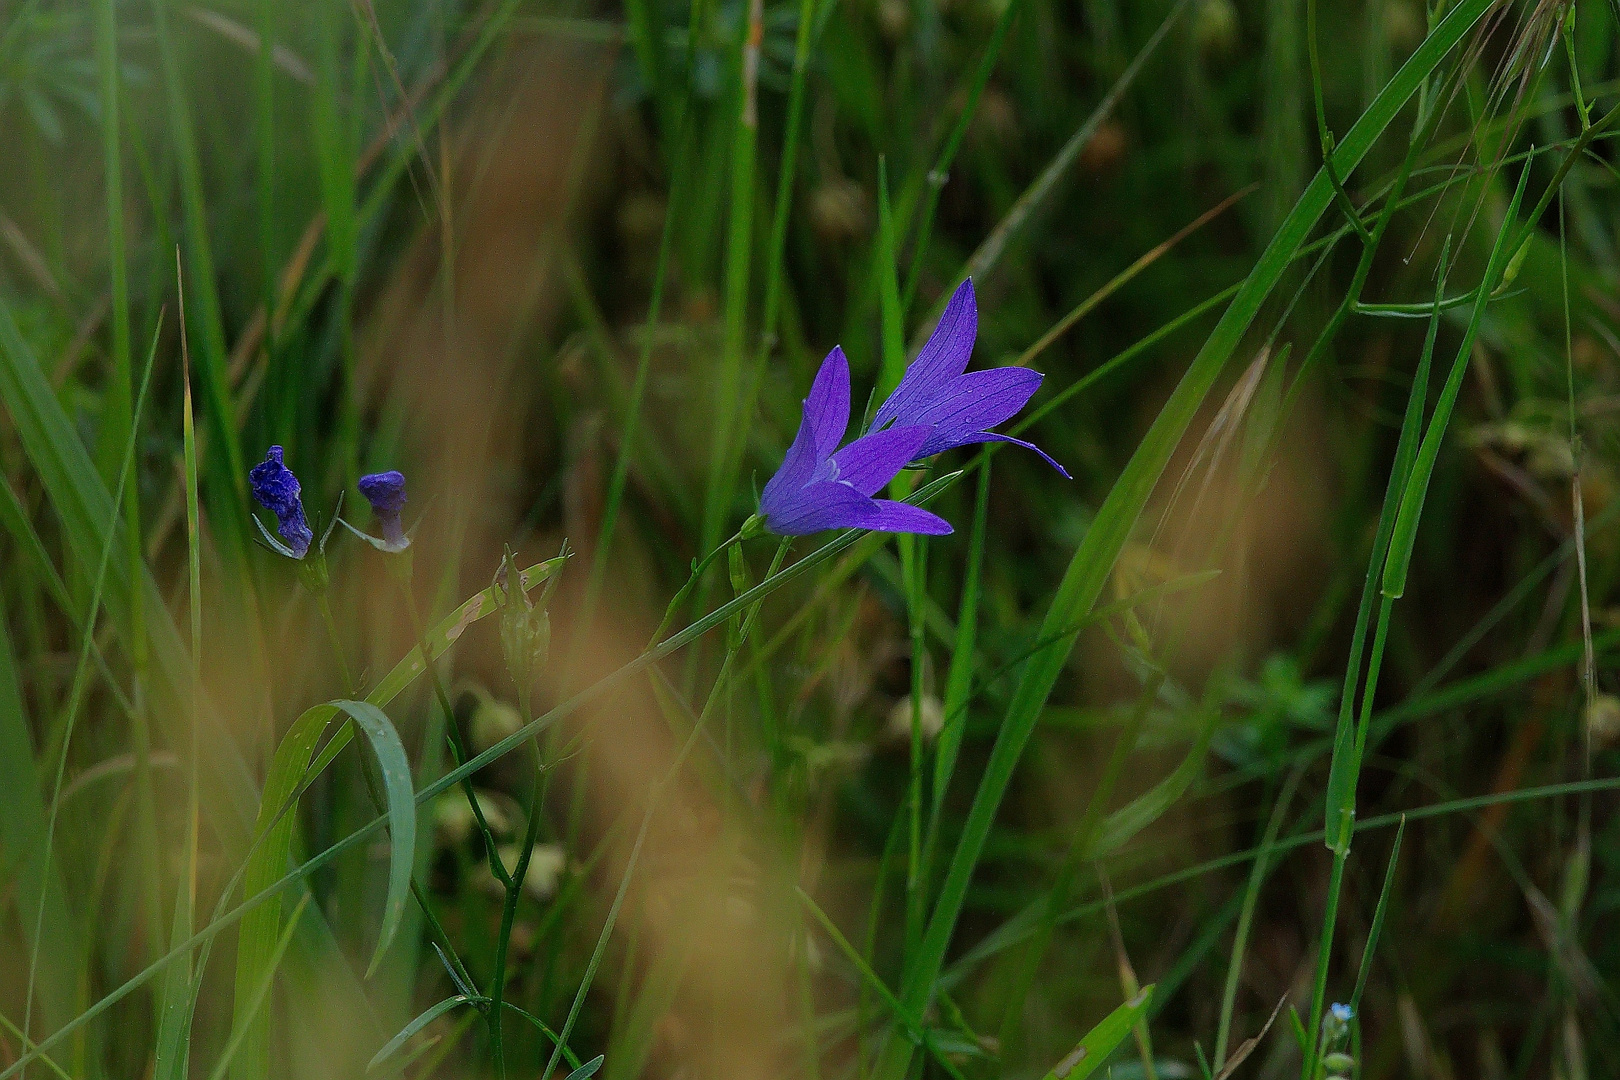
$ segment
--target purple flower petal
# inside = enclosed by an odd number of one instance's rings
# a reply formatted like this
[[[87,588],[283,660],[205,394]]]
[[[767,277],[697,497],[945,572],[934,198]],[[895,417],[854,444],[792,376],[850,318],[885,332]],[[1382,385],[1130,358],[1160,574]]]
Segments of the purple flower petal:
[[[835,346],[824,359],[805,402],[804,417],[812,423],[818,459],[824,459],[832,454],[842,440],[847,430],[850,410],[850,373],[847,359],[841,347]]]
[[[766,529],[779,535],[805,535],[829,529],[861,527],[860,520],[873,500],[848,485],[834,481],[823,481],[809,484],[795,491],[791,498],[772,508],[760,507],[766,513]]]
[[[817,467],[832,455],[848,426],[850,377],[847,359],[840,348],[834,348],[823,361],[805,402],[801,422],[795,439],[776,474],[767,482],[760,500],[761,510],[768,516],[779,511],[780,504],[793,492],[809,482]]]
[[[970,438],[954,445],[966,445],[970,443],[995,442],[1010,443],[1035,452],[1040,456],[1066,479],[1073,479],[1070,473],[1060,464],[1044,451],[1032,443],[1015,437],[989,432],[981,432]]]
[[[406,483],[404,475],[395,469],[384,472],[364,475],[357,481],[357,486],[377,515],[398,514],[406,502]]]
[[[932,427],[933,431],[918,455],[926,458],[951,447],[978,440],[974,437],[1003,422],[1021,410],[1043,381],[1041,373],[1018,367],[1003,367],[966,373],[958,376],[941,388],[935,400],[919,413],[906,418],[911,422]]]
[[[976,300],[972,282],[969,278],[960,285],[948,303],[934,331],[893,392],[875,414],[872,426],[878,428],[895,421],[913,423],[912,416],[931,402],[940,385],[965,372],[977,332]]]
[[[870,433],[840,450],[818,471],[817,479],[835,480],[847,484],[864,496],[871,496],[890,482],[918,453],[930,436],[931,429],[925,426],[890,428]]]
[[[860,527],[871,530],[929,535],[949,535],[954,531],[951,525],[942,518],[920,507],[898,501],[873,499],[869,502],[873,509],[860,523]]]

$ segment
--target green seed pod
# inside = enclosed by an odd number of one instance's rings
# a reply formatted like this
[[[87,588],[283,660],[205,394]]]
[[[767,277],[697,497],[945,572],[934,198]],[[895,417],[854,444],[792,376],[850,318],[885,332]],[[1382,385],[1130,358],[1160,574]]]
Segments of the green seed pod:
[[[521,576],[508,550],[495,579],[496,597],[502,605],[500,631],[504,658],[510,675],[518,687],[526,692],[536,675],[547,664],[551,632],[549,614],[543,603],[537,607],[522,588]]]
[[[508,603],[502,613],[501,630],[502,645],[507,668],[515,683],[521,687],[529,687],[535,675],[546,665],[549,651],[550,625],[548,612],[542,608],[528,606],[527,596],[521,603]]]
[[[1355,1069],[1355,1060],[1351,1055],[1341,1052],[1336,1052],[1326,1055],[1323,1059],[1323,1065],[1329,1073],[1349,1075]]]

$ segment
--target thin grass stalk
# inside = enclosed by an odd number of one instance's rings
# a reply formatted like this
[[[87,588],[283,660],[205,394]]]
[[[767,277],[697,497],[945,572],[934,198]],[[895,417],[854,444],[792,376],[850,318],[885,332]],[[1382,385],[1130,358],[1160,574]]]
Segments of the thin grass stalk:
[[[729,211],[724,292],[723,339],[715,393],[716,414],[699,550],[709,550],[719,541],[731,498],[730,467],[744,394],[742,363],[746,347],[755,200],[756,149],[758,138],[758,72],[763,32],[763,0],[751,0],[739,43],[736,123],[732,132]],[[706,593],[700,583],[700,599]]]
[[[1244,893],[1222,995],[1213,1056],[1213,1071],[1219,1075],[1226,1063],[1236,995],[1243,967],[1249,933],[1268,866],[1269,855],[1274,848],[1285,814],[1305,771],[1297,766],[1284,782],[1269,820]]]
[[[675,142],[676,153],[665,217],[662,225],[642,343],[623,421],[619,447],[605,497],[602,516],[590,564],[576,632],[565,670],[567,679],[572,679],[578,660],[578,653],[588,636],[605,579],[617,522],[627,484],[631,460],[638,441],[641,415],[667,280],[679,205],[686,188],[692,150],[690,105],[681,108],[678,118],[680,133]]]
[[[923,200],[913,242],[912,259],[900,300],[901,312],[910,312],[919,285],[940,195],[949,179],[949,173],[975,115],[984,91],[994,71],[1011,26],[1021,6],[1021,0],[1008,0],[998,19],[971,81],[963,107],[925,180]]]

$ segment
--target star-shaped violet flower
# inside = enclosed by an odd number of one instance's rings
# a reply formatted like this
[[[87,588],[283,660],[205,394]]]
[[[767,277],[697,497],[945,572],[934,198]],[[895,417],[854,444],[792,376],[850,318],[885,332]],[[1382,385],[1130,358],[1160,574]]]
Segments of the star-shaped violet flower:
[[[824,360],[805,402],[800,428],[778,471],[766,485],[760,500],[760,514],[766,530],[779,535],[804,535],[828,529],[857,528],[880,531],[944,535],[953,532],[948,522],[924,509],[901,502],[872,498],[911,461],[917,459],[931,435],[930,427],[910,424],[872,432],[838,449],[848,427],[850,408],[850,372],[843,350],[835,347]]]
[[[268,449],[264,460],[250,470],[249,477],[252,494],[257,502],[275,515],[280,542],[271,536],[255,515],[254,519],[265,539],[276,551],[287,557],[300,560],[305,557],[314,538],[301,502],[301,486],[295,475],[284,464],[283,447],[273,444]]]
[[[1031,442],[989,431],[1021,410],[1043,381],[1042,373],[1013,366],[966,372],[977,332],[976,302],[971,278],[956,289],[929,340],[906,371],[897,387],[878,409],[872,423],[873,431],[887,427],[926,426],[933,430],[915,457],[926,458],[957,446],[994,441],[1013,443],[1036,452],[1067,479],[1068,471]]]

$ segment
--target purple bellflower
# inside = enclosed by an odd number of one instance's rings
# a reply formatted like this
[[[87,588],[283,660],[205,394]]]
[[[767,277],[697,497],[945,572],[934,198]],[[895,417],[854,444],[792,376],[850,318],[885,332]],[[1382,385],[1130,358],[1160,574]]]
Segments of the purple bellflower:
[[[1036,452],[1067,479],[1069,472],[1031,442],[989,431],[1021,410],[1040,385],[1044,375],[1026,368],[1011,366],[966,372],[977,332],[976,301],[971,279],[964,281],[951,298],[934,331],[891,395],[878,409],[872,421],[872,430],[913,426],[926,426],[932,431],[915,456],[919,460],[962,445],[995,441],[1012,443]]]
[[[848,427],[850,408],[850,372],[843,350],[835,347],[824,360],[805,402],[800,428],[780,467],[761,494],[759,515],[766,530],[779,535],[804,535],[830,529],[853,528],[943,536],[953,531],[948,522],[924,509],[901,502],[872,498],[910,462],[919,458],[933,431],[929,426],[908,423],[874,431],[838,449]]]
[[[401,516],[406,500],[406,479],[398,470],[363,475],[356,484],[372,508],[382,533],[381,538],[372,536],[356,528],[345,520],[343,524],[353,533],[381,551],[395,553],[403,551],[410,546],[411,539],[403,527]]]
[[[315,537],[306,519],[301,501],[301,487],[297,477],[284,465],[283,448],[279,445],[272,445],[268,449],[264,460],[250,470],[249,477],[252,494],[258,503],[275,515],[280,542],[271,536],[255,515],[254,520],[267,542],[280,554],[299,561],[305,557]]]

